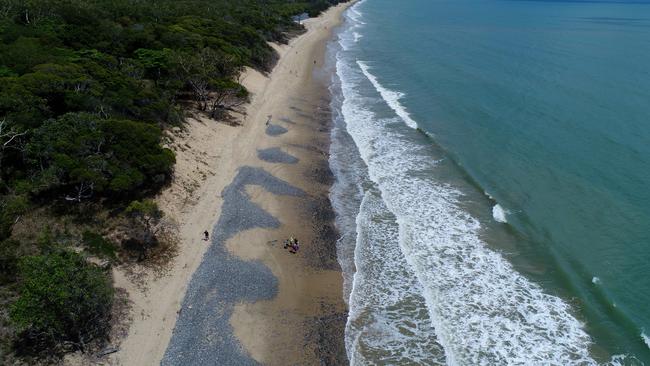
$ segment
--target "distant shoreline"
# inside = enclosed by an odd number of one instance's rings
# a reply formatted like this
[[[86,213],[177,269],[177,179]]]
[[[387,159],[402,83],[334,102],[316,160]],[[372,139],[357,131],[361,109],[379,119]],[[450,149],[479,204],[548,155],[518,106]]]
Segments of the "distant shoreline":
[[[178,134],[175,143],[192,147],[177,156],[176,181],[157,198],[158,203],[178,225],[181,242],[178,256],[168,274],[150,282],[146,292],[129,291],[135,316],[119,351],[111,356],[111,361],[120,364],[189,364],[209,358],[210,362],[261,363],[271,365],[337,363],[346,362],[343,332],[348,312],[342,297],[342,276],[336,260],[336,237],[328,195],[331,179],[327,158],[329,139],[329,122],[327,85],[313,78],[313,70],[323,65],[326,44],[334,28],[342,21],[342,12],[355,1],[332,7],[321,16],[304,21],[307,32],[290,41],[289,45],[273,46],[281,56],[268,78],[249,68],[241,81],[251,92],[253,97],[241,126],[233,127],[206,119],[190,120],[187,132]],[[282,241],[293,234],[303,244],[295,256],[282,248]],[[266,214],[229,217],[229,208],[243,205]],[[115,273],[115,287],[132,288],[122,273]],[[200,239],[200,233],[207,229],[212,232],[214,243],[208,244]],[[242,219],[254,219],[250,224],[234,229]],[[223,322],[208,323],[221,313]],[[190,184],[194,187],[189,195],[183,192]],[[211,275],[222,268],[224,277]],[[271,115],[269,126],[264,124]]]

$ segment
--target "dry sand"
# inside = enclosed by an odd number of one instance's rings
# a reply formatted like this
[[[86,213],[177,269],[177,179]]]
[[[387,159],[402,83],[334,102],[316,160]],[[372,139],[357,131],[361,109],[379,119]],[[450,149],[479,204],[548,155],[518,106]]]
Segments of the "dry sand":
[[[158,203],[179,228],[180,247],[171,269],[162,277],[151,276],[145,280],[146,289],[134,285],[120,268],[114,270],[115,285],[127,290],[132,303],[130,328],[117,353],[109,356],[108,363],[124,365],[155,365],[160,363],[169,342],[188,283],[209,244],[202,240],[202,231],[211,230],[220,214],[222,199],[219,193],[233,180],[240,166],[260,167],[308,193],[308,200],[273,195],[260,188],[247,188],[250,199],[279,220],[282,225],[277,229],[256,229],[245,231],[228,240],[226,247],[234,254],[246,260],[258,260],[267,265],[278,280],[278,294],[273,300],[238,304],[230,318],[234,333],[245,349],[256,360],[268,365],[311,364],[337,364],[344,361],[342,328],[346,313],[342,295],[342,277],[335,258],[334,238],[327,194],[331,180],[327,163],[328,139],[327,84],[313,77],[315,68],[323,66],[325,45],[333,29],[341,22],[341,12],[350,4],[342,4],[313,19],[305,21],[307,32],[291,41],[289,45],[274,46],[282,57],[269,77],[248,69],[242,83],[254,94],[242,126],[234,127],[206,119],[190,120],[186,131],[176,131],[173,144],[177,154],[174,183],[157,198]],[[282,239],[295,235],[303,243],[299,254],[293,255],[282,249]],[[299,161],[282,162],[288,153]],[[273,116],[270,130],[265,124],[268,114]],[[267,244],[270,240],[279,240],[275,245]]]

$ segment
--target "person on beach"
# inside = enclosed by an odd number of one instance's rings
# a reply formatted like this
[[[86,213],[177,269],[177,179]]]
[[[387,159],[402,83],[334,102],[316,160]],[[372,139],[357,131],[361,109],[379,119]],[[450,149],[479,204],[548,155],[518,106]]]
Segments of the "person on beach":
[[[267,117],[268,117],[266,122],[265,125],[268,126],[271,121],[272,117],[272,115],[268,115]]]
[[[299,249],[299,241],[293,237],[288,238],[290,239],[284,241],[284,247],[282,248],[286,249],[288,248],[290,253],[295,254]]]
[[[209,240],[209,233],[206,229],[203,234],[204,234],[204,239],[202,240],[207,241]]]
[[[298,252],[299,248],[299,244],[298,240],[295,240],[291,246],[290,250],[290,253],[295,254]]]

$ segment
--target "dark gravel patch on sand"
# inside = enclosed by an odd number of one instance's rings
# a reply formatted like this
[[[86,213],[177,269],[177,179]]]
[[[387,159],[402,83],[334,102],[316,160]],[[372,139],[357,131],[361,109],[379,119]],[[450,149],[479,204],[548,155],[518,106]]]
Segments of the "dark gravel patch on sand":
[[[329,166],[329,162],[325,159],[319,159],[311,164],[311,166],[305,172],[305,176],[314,181],[324,185],[331,186],[334,182],[334,177],[332,172]]]
[[[316,352],[318,358],[321,366],[333,366],[348,365],[349,361],[346,354],[344,338],[343,336],[348,315],[347,312],[337,312],[329,305],[321,303],[321,313],[326,315],[315,317],[307,321],[307,327],[311,330],[307,336],[306,342],[315,344],[317,345]]]
[[[336,243],[339,236],[334,224],[334,212],[331,206],[329,199],[325,197],[316,197],[306,202],[304,207],[306,214],[311,216],[311,225],[315,234],[312,245],[304,246],[304,256],[308,264],[312,267],[323,270],[340,270],[340,266],[337,259],[337,252]]]
[[[265,131],[267,135],[274,136],[275,136],[281,135],[289,131],[287,129],[279,125],[273,124],[268,124]]]
[[[260,168],[242,167],[233,181],[222,193],[223,201],[222,212],[212,234],[212,242],[201,263],[191,280],[169,345],[162,360],[161,365],[257,365],[256,361],[251,358],[233,336],[229,320],[233,309],[233,305],[242,301],[251,302],[272,298],[277,292],[277,280],[266,266],[256,261],[243,261],[231,255],[225,248],[225,241],[241,231],[256,228],[278,228],[281,222],[252,202],[244,190],[247,185],[259,185],[273,194],[293,196],[305,196],[303,191],[277,178]]]
[[[272,163],[277,163],[294,164],[298,163],[299,159],[283,151],[277,147],[269,148],[265,149],[257,150],[257,154],[258,158],[264,161]]]

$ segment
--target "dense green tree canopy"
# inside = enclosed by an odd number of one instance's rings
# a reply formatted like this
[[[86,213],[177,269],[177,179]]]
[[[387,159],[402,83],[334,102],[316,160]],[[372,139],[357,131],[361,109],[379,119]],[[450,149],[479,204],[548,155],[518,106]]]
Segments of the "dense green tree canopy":
[[[14,202],[16,197],[38,196],[40,202],[48,198],[73,202],[101,198],[127,201],[155,191],[172,174],[173,153],[161,147],[161,128],[183,122],[182,105],[193,104],[215,118],[247,99],[247,92],[236,80],[245,65],[268,71],[277,58],[268,41],[285,42],[293,35],[301,31],[301,26],[291,21],[291,16],[304,12],[315,15],[340,0],[80,0],[0,0],[0,170],[0,202]],[[10,223],[12,214],[0,213],[2,223]],[[8,231],[3,228],[0,241]]]
[[[69,199],[80,200],[94,193],[106,193],[119,194],[128,193],[146,186],[154,186],[163,182],[171,169],[174,159],[172,152],[159,146],[160,130],[154,126],[129,120],[105,119],[86,113],[68,113],[56,119],[50,119],[34,130],[32,139],[27,146],[27,155],[34,170],[40,169],[41,187],[48,189],[60,188],[65,190]]]
[[[22,347],[37,350],[45,346],[52,346],[68,342],[79,348],[94,338],[105,334],[106,328],[105,319],[110,316],[113,292],[109,277],[99,268],[86,262],[79,254],[67,251],[59,251],[49,255],[29,256],[22,259],[19,264],[19,299],[10,307],[10,316],[21,335]]]

